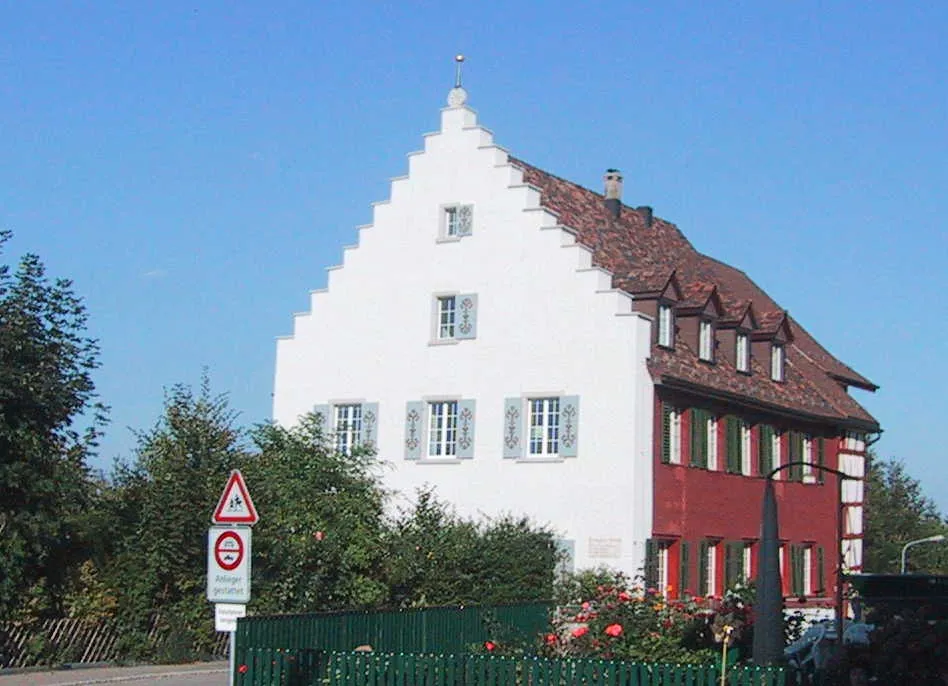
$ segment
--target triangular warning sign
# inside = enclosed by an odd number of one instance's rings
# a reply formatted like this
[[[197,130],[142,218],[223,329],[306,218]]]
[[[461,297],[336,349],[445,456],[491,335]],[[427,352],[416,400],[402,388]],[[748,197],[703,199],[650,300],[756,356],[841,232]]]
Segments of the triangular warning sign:
[[[255,524],[258,520],[258,515],[254,506],[243,478],[239,470],[233,469],[212,518],[212,522],[220,524]]]

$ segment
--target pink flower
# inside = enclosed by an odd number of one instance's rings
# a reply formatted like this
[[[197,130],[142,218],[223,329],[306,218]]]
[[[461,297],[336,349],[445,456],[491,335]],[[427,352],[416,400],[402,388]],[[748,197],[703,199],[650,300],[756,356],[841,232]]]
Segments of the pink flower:
[[[545,641],[547,645],[553,645],[557,642],[557,638],[555,634],[551,633],[545,636]]]
[[[606,627],[604,631],[606,634],[612,637],[618,637],[623,633],[623,628],[619,623],[615,623]]]
[[[489,652],[493,652],[496,648],[496,644],[491,641],[487,640],[484,644],[485,649]]]
[[[586,602],[583,602],[581,606],[583,610],[587,610],[590,608],[590,604],[587,600]]]
[[[624,601],[628,601],[632,599],[632,596],[626,591],[621,591],[618,595],[619,600]]]
[[[579,638],[587,634],[589,630],[588,626],[580,626],[574,629],[572,632],[573,637]]]

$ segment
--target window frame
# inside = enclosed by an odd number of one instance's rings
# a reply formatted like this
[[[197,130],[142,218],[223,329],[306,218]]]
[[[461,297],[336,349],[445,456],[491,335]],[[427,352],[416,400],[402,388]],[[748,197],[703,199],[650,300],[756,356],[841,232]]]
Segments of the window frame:
[[[657,311],[658,327],[657,344],[661,347],[670,349],[674,349],[674,331],[675,323],[674,310],[671,304],[666,302],[659,302]]]
[[[357,447],[362,444],[363,424],[363,403],[340,403],[331,406],[333,417],[333,438],[336,451],[347,456]],[[357,417],[342,418],[341,414],[358,415]],[[343,426],[339,427],[342,420]]]
[[[458,241],[473,234],[473,213],[474,205],[470,203],[463,203],[459,202],[440,205],[440,212],[438,240],[442,242],[453,242]],[[466,209],[469,214],[466,229],[463,225],[464,220],[461,216]]]
[[[709,319],[703,318],[699,320],[699,329],[698,352],[699,360],[705,362],[714,363],[715,359],[714,350],[715,346],[714,344],[715,338],[713,322]]]
[[[735,368],[740,373],[747,374],[751,373],[750,363],[751,355],[751,345],[749,332],[738,330],[735,337]]]
[[[786,356],[785,346],[783,343],[775,342],[771,346],[771,357],[770,372],[771,380],[780,383],[785,382],[786,372],[785,374]]]
[[[450,295],[439,295],[435,296],[436,307],[434,324],[435,328],[435,340],[440,342],[457,340],[457,295],[452,294]],[[450,308],[445,306],[450,303]],[[450,321],[445,321],[447,317]]]
[[[561,396],[539,396],[526,398],[527,421],[526,426],[527,432],[526,441],[526,455],[528,459],[556,458],[560,457]],[[541,433],[539,437],[534,437],[534,429],[539,429]],[[534,447],[539,442],[540,451],[535,451]],[[534,421],[536,416],[541,421],[535,425]],[[550,409],[555,403],[555,413]],[[538,402],[540,411],[536,412]]]
[[[458,437],[459,401],[455,399],[431,400],[426,401],[425,451],[424,456],[427,460],[450,459],[458,459]],[[437,452],[431,451],[437,445]],[[436,407],[438,411],[436,416]]]

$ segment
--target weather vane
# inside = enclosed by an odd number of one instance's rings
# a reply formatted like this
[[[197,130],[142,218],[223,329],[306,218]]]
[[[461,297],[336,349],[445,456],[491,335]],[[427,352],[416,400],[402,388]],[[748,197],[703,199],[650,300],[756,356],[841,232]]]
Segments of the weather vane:
[[[454,57],[456,64],[456,77],[455,84],[448,96],[447,102],[449,106],[453,108],[463,106],[467,100],[467,93],[462,86],[462,64],[465,59],[464,54],[458,54]]]

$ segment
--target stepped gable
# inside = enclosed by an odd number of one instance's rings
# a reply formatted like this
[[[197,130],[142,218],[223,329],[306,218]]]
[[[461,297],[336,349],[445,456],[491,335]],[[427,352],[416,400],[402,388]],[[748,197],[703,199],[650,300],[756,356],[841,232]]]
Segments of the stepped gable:
[[[724,309],[722,322],[739,322],[751,305],[758,324],[757,332],[774,333],[785,320],[791,332],[784,383],[770,381],[769,369],[752,359],[752,375],[740,374],[723,355],[712,365],[699,362],[696,349],[687,341],[677,339],[674,351],[653,345],[648,366],[655,381],[672,386],[699,387],[712,396],[764,405],[774,410],[807,416],[818,421],[833,420],[868,430],[878,430],[878,423],[845,389],[850,385],[876,391],[876,385],[834,357],[742,271],[698,252],[675,225],[655,216],[649,224],[645,212],[623,205],[619,217],[614,217],[606,208],[602,195],[511,157],[510,163],[522,170],[524,182],[539,189],[542,206],[557,216],[559,224],[575,232],[577,241],[593,251],[593,263],[613,273],[613,285],[633,295],[654,295],[662,291],[674,274],[683,294],[678,308],[700,307],[715,289]]]

